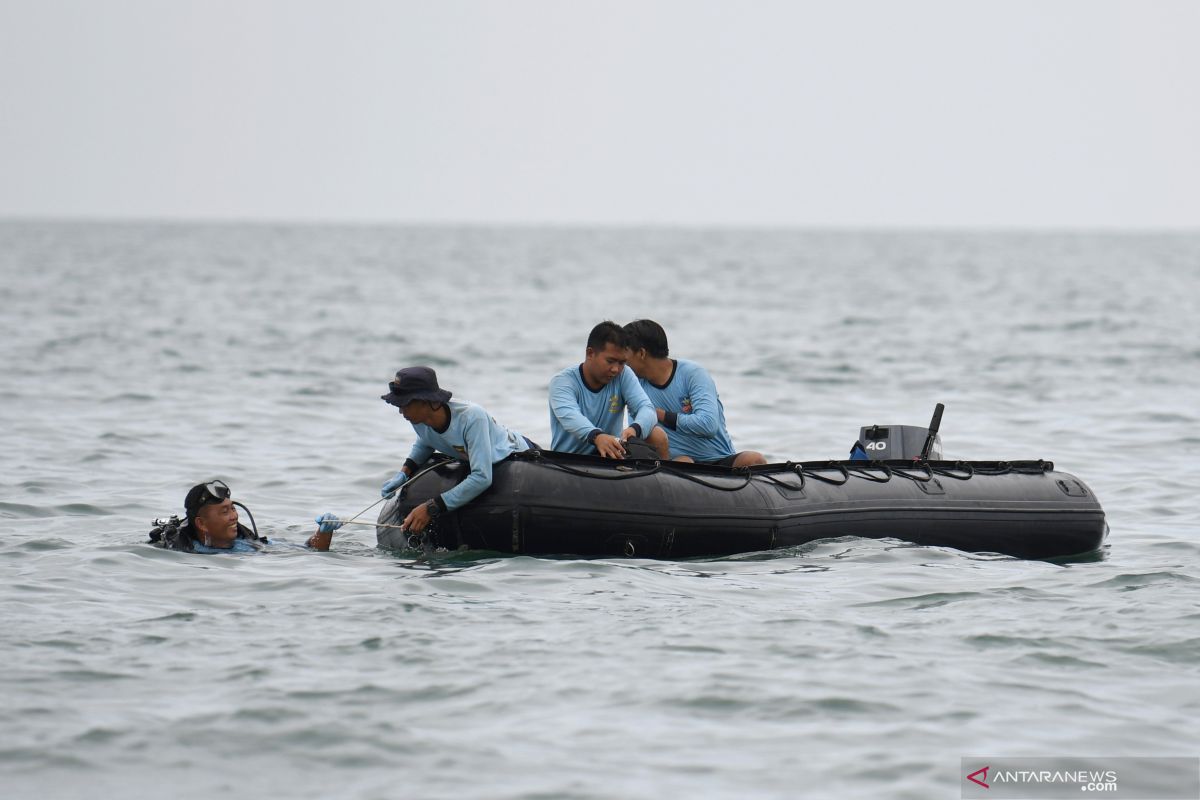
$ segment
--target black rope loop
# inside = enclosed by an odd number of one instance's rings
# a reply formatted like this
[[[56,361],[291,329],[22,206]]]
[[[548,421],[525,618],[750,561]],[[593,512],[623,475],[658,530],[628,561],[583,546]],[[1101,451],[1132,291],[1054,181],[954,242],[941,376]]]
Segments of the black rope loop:
[[[805,477],[802,471],[794,462],[788,461],[781,465],[762,465],[758,467],[746,467],[752,474],[780,487],[793,491],[803,491],[805,487]],[[773,475],[772,472],[785,473],[795,473],[800,480],[800,485],[796,486],[781,480]]]
[[[939,475],[953,479],[963,481],[971,479],[975,473],[975,469],[970,463],[959,460],[955,462],[954,466],[950,468],[934,468],[934,471]]]
[[[603,475],[577,469],[556,461],[546,460],[542,464],[576,476],[600,480],[624,480],[648,476],[654,474],[664,467],[660,462],[653,462],[654,466],[647,470],[610,475]],[[625,462],[616,462],[620,464]]]
[[[806,476],[802,465],[789,461],[787,463],[789,468],[797,474],[801,482],[800,488],[802,492],[806,485]]]
[[[826,466],[810,468],[800,464],[802,471],[811,477],[822,482],[836,486],[841,486],[848,482],[850,478],[850,474],[845,465],[835,461],[829,461]],[[843,479],[840,481],[822,476],[815,470],[820,469],[836,469],[842,473]]]
[[[928,462],[917,462],[912,467],[924,467],[926,474],[925,476],[914,475],[905,471],[908,468],[894,467],[894,474],[913,481],[923,483],[931,481],[934,475],[933,470]]]
[[[886,464],[881,462],[872,466],[873,468],[882,470],[885,476],[881,478],[873,475],[867,472],[868,467],[850,467],[848,471],[859,477],[872,482],[885,483],[889,482],[892,477],[892,469]]]
[[[714,490],[731,492],[734,491],[740,491],[750,484],[753,479],[754,475],[748,468],[739,468],[736,472],[743,472],[745,480],[739,485],[731,487],[713,484],[687,472],[682,470],[668,468],[666,471],[673,475],[677,476]]]
[[[800,486],[796,486],[788,483],[777,478],[772,474],[765,472],[758,472],[756,474],[772,484],[794,491],[803,491],[805,486],[803,474],[798,474],[800,481]]]

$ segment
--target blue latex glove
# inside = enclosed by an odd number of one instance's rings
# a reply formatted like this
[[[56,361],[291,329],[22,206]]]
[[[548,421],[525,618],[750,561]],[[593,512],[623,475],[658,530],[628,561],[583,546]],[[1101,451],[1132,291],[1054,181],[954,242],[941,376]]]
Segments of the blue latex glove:
[[[343,526],[344,523],[334,514],[326,512],[314,520],[319,524],[319,533],[331,533]]]
[[[382,498],[391,498],[395,493],[408,479],[408,475],[404,471],[399,471],[389,480],[382,485],[381,494]]]

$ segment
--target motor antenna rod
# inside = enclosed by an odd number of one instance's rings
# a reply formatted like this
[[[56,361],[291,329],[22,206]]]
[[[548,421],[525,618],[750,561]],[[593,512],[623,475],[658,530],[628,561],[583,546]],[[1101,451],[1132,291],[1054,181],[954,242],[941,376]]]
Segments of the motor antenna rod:
[[[936,437],[939,431],[942,416],[944,409],[944,405],[939,402],[936,405],[928,430],[928,434],[918,460],[922,462],[927,461]]]

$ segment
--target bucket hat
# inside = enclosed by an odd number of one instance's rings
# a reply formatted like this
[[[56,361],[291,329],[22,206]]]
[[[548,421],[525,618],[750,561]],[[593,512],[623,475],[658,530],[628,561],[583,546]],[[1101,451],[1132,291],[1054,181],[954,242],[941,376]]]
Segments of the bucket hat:
[[[439,388],[435,371],[431,368],[423,366],[403,368],[397,372],[394,379],[388,384],[389,392],[380,398],[386,402],[401,408],[414,400],[423,400],[444,403],[451,399],[452,393]]]

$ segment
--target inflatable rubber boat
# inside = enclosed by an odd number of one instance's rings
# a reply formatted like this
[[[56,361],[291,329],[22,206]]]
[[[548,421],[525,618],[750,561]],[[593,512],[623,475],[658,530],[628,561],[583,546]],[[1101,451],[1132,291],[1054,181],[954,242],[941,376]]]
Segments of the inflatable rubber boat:
[[[388,548],[432,547],[540,555],[616,556],[669,559],[727,555],[791,547],[830,537],[892,538],[920,544],[1038,559],[1079,555],[1099,549],[1107,532],[1104,512],[1092,491],[1078,477],[1056,470],[1050,461],[962,461],[873,458],[843,461],[790,462],[735,469],[648,460],[611,461],[591,456],[532,450],[495,464],[493,485],[465,507],[441,514],[424,536],[412,536],[399,526],[411,508],[454,486],[468,474],[467,464],[451,460],[425,466],[380,511],[377,528],[378,543]]]

